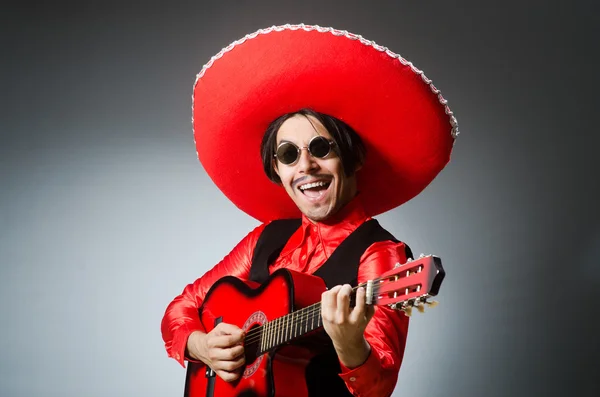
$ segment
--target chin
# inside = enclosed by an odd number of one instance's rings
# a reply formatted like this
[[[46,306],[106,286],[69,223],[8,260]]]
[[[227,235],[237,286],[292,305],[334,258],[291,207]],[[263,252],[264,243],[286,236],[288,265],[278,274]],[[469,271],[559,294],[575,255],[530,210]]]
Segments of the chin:
[[[318,222],[322,221],[326,219],[331,215],[331,211],[330,208],[322,208],[320,209],[314,210],[310,210],[302,211],[305,216],[309,219],[313,221]]]

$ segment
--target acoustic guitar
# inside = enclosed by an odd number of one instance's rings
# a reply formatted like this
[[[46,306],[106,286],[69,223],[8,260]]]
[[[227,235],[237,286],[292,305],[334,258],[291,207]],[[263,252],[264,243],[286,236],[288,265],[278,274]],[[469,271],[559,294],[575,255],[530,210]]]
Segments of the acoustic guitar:
[[[320,295],[327,289],[322,278],[279,268],[262,284],[241,280],[229,275],[217,281],[208,292],[199,311],[201,321],[208,333],[221,322],[233,324],[244,330],[245,365],[242,376],[232,383],[226,382],[219,378],[212,369],[201,363],[189,362],[186,378],[185,397],[210,397],[277,396],[304,397],[308,395],[304,374],[310,359],[316,355],[323,344],[319,339],[319,330],[322,326]],[[411,260],[361,285],[366,291],[365,301],[369,305],[385,305],[411,315],[413,307],[422,313],[426,305],[433,306],[438,303],[427,299],[437,295],[445,274],[440,258],[432,255],[422,255],[417,260]]]

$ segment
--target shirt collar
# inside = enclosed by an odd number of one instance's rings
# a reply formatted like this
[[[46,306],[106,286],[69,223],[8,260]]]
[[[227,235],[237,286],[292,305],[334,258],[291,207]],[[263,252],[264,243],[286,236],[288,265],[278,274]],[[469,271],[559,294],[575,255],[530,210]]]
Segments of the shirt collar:
[[[366,214],[360,198],[356,196],[334,215],[321,222],[311,222],[303,213],[301,227],[292,237],[282,252],[282,257],[296,249],[310,236],[321,241],[325,253],[328,258],[344,239],[369,218]]]

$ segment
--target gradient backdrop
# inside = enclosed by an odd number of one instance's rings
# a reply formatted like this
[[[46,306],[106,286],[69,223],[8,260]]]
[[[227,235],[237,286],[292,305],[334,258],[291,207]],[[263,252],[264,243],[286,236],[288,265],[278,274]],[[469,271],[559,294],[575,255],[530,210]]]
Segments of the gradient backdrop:
[[[382,224],[418,252],[441,255],[448,273],[439,298],[441,306],[413,319],[403,366],[394,396],[599,396],[600,387],[597,292],[600,288],[600,176],[597,157],[599,11],[595,1],[461,1],[411,0],[344,2],[314,1],[216,1],[116,3],[104,2],[12,2],[1,9],[0,267],[0,397],[143,396],[181,396],[185,371],[164,352],[159,326],[165,307],[183,288],[218,261],[258,223],[235,208],[213,186],[197,160],[191,132],[191,92],[196,72],[222,47],[250,32],[276,24],[301,22],[350,30],[398,52],[424,71],[442,91],[458,119],[461,132],[450,164],[419,198],[379,217]]]

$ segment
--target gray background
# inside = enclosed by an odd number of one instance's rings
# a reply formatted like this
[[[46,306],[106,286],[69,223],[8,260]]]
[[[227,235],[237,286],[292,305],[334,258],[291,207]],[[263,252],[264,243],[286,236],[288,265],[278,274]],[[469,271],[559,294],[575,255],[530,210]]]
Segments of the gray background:
[[[0,396],[181,396],[185,371],[164,352],[159,326],[166,305],[187,284],[202,274],[258,223],[235,208],[213,186],[197,160],[191,133],[191,91],[195,75],[214,53],[245,34],[275,24],[302,22],[350,30],[398,52],[424,71],[442,91],[457,116],[461,132],[451,162],[429,188],[408,204],[378,217],[383,224],[416,251],[441,255],[448,273],[439,298],[441,306],[413,319],[395,396],[600,396],[596,292],[600,287],[600,228],[597,148],[599,11],[594,2],[396,0],[376,2],[298,2],[274,1],[127,3],[94,2],[48,3],[15,2],[1,9],[0,273]]]

